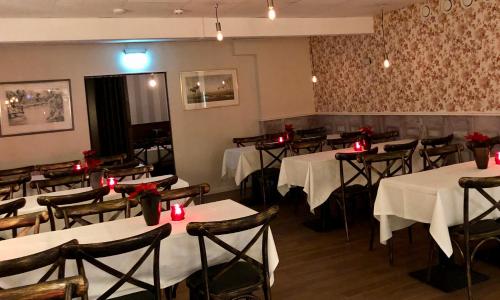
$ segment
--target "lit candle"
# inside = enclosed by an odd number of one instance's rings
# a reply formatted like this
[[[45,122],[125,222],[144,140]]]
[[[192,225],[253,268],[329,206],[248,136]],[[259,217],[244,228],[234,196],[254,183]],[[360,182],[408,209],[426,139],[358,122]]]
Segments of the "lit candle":
[[[114,187],[116,183],[116,182],[115,178],[111,177],[107,178],[107,184],[112,191]]]
[[[174,204],[171,209],[171,217],[172,221],[179,221],[184,220],[185,216],[184,208],[183,206],[178,204]]]
[[[284,141],[284,139],[281,135],[278,140],[280,142],[278,143],[283,143]]]
[[[354,145],[354,150],[357,151],[363,151],[363,146],[362,148],[361,142],[357,141],[356,141]]]
[[[497,165],[500,165],[500,152],[496,152],[495,155],[495,161]]]
[[[75,164],[74,166],[73,164],[73,170],[76,171],[80,171],[82,168],[83,167],[79,164]]]

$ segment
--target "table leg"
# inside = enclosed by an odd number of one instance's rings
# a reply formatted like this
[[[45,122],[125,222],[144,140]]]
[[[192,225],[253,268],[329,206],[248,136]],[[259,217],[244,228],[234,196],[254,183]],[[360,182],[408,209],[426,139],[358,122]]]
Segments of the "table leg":
[[[309,228],[316,232],[329,232],[336,228],[341,227],[336,224],[335,223],[332,215],[330,210],[329,199],[319,206],[319,217],[308,221],[304,222],[304,225]]]

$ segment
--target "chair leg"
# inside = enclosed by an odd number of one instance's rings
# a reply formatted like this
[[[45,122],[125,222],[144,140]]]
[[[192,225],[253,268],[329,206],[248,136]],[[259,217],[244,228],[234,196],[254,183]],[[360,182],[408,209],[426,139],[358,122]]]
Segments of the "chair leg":
[[[472,264],[470,252],[470,245],[466,241],[465,246],[465,260],[467,287],[466,291],[467,293],[467,298],[471,300],[473,299],[472,294],[472,283],[471,264]]]
[[[373,215],[371,215],[370,218],[370,235],[369,250],[372,251],[373,249],[375,234],[375,221]]]
[[[346,236],[346,240],[349,242],[350,241],[349,232],[348,224],[347,215],[346,203],[344,198],[342,198],[341,201],[342,202],[341,204],[343,212],[344,224]]]

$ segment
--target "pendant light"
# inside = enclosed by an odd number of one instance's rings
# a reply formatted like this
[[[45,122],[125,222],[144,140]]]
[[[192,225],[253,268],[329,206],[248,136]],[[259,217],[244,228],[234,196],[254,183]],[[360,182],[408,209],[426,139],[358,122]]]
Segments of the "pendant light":
[[[276,18],[276,12],[274,8],[274,0],[267,0],[268,10],[268,18],[271,20],[275,20]]]
[[[318,82],[318,79],[316,75],[315,74],[315,68],[314,57],[312,49],[312,42],[311,37],[309,42],[310,46],[310,52],[311,62],[312,72],[312,76],[311,80],[314,84]]]
[[[387,51],[386,46],[385,34],[384,21],[384,10],[382,7],[382,33],[384,49],[384,59],[383,64],[384,68],[389,68],[390,66],[391,65],[389,60]]]
[[[216,22],[216,29],[217,33],[216,37],[218,41],[223,41],[224,37],[222,32],[221,23],[219,22],[218,15],[218,8],[219,4],[217,2],[215,6]]]

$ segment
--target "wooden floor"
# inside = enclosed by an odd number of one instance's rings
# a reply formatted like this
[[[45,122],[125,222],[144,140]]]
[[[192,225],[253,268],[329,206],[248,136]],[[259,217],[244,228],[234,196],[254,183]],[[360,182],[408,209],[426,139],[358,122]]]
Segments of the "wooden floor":
[[[344,230],[340,228],[328,233],[318,233],[309,229],[302,224],[310,216],[305,206],[297,212],[289,200],[280,201],[280,215],[271,227],[279,255],[280,261],[275,273],[275,283],[272,289],[272,298],[281,300],[356,299],[466,299],[464,290],[446,294],[414,279],[408,275],[409,272],[424,268],[426,264],[429,241],[424,226],[415,226],[413,244],[409,244],[407,233],[403,230],[395,235],[395,266],[389,266],[386,247],[377,243],[374,251],[368,251],[369,223],[359,220],[351,226],[351,242],[346,243]],[[491,277],[488,281],[473,286],[474,299],[500,299],[500,268],[479,262],[473,267],[478,271]],[[211,201],[226,199],[238,200],[238,191],[210,196]],[[179,287],[177,299],[189,299],[184,282]]]

